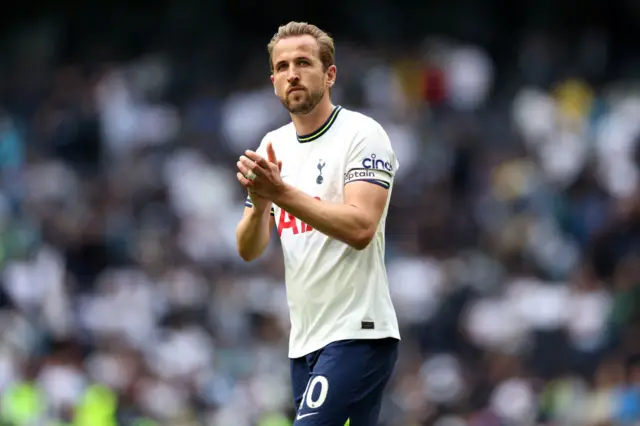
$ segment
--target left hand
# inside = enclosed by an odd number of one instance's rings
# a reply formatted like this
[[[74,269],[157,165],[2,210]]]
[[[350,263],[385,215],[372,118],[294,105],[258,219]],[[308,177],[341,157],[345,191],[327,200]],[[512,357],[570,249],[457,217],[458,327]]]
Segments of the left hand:
[[[247,150],[238,163],[238,169],[242,175],[246,176],[252,171],[256,176],[251,185],[251,190],[260,196],[272,201],[278,197],[284,191],[285,185],[280,176],[280,167],[264,158],[253,151]],[[275,158],[275,153],[270,142],[267,146],[267,153],[270,157]]]

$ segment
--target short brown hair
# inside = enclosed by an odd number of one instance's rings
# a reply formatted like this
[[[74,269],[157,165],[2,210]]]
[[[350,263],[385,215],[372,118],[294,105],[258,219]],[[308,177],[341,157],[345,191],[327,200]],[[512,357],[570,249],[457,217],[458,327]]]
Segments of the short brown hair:
[[[268,45],[268,49],[271,69],[273,72],[273,51],[276,44],[281,40],[289,37],[309,35],[315,38],[319,47],[319,55],[325,72],[329,66],[334,65],[335,57],[335,48],[333,39],[325,32],[320,29],[316,26],[305,22],[297,22],[293,21],[279,27],[277,32],[273,36]]]

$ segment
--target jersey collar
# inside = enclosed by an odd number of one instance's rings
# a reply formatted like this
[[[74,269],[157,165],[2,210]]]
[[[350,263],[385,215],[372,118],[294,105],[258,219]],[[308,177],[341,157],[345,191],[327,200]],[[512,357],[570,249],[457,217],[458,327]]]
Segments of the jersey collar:
[[[309,134],[302,136],[296,134],[297,139],[300,143],[304,143],[313,141],[319,138],[327,132],[331,128],[337,117],[342,107],[339,105],[335,107],[330,115],[323,125],[322,125],[315,131]]]

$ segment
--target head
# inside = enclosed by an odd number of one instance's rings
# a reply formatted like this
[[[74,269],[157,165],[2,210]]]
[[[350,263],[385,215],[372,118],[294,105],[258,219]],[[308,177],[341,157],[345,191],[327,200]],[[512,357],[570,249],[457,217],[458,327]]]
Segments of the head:
[[[276,94],[290,113],[300,115],[305,115],[312,111],[324,98],[329,96],[330,89],[335,82],[336,74],[336,67],[334,63],[335,53],[334,43],[331,37],[314,25],[298,22],[291,22],[280,27],[268,45],[272,73],[271,78]]]

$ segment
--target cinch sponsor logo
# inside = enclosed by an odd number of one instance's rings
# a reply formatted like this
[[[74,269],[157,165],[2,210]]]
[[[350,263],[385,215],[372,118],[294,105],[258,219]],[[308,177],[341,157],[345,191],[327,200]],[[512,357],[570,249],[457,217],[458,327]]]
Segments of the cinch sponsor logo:
[[[344,178],[345,182],[348,182],[352,180],[357,179],[375,178],[376,176],[374,172],[369,170],[365,170],[359,169],[361,170],[352,170],[346,173],[345,174]]]
[[[362,164],[363,168],[368,169],[376,169],[385,170],[391,172],[393,168],[390,162],[385,161],[377,158],[375,154],[372,154],[370,157],[363,159]]]

